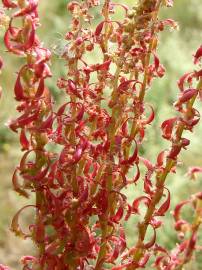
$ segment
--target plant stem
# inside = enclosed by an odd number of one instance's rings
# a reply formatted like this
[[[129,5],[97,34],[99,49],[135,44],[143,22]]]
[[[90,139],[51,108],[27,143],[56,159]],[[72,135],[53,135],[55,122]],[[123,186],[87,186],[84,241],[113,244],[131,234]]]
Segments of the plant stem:
[[[133,256],[133,258],[134,262],[138,264],[138,263],[143,256],[146,250],[144,248],[144,241],[148,226],[151,219],[155,211],[155,208],[163,196],[163,190],[164,184],[166,180],[167,175],[168,175],[173,167],[176,163],[174,160],[167,158],[167,160],[165,168],[161,174],[162,175],[156,175],[156,189],[155,193],[152,198],[151,202],[148,207],[143,221],[139,224],[138,237],[138,241],[135,247],[135,252]],[[182,135],[185,128],[185,126],[183,125],[179,125],[176,130],[175,134],[177,139],[180,140]],[[197,95],[195,95],[190,101],[188,105],[189,109],[191,110],[196,99]],[[198,84],[197,88],[199,91],[202,87],[202,79],[201,79]],[[138,267],[134,266],[131,269],[130,265],[127,269],[128,270],[136,269]]]

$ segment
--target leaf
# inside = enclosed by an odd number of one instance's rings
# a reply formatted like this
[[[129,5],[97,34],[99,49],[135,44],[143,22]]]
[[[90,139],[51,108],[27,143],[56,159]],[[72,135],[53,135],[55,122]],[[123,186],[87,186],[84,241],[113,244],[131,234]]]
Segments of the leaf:
[[[105,21],[101,22],[101,23],[97,25],[95,32],[95,36],[97,37],[100,36],[101,33],[104,25]]]
[[[54,120],[53,113],[51,113],[46,120],[42,122],[39,128],[39,130],[46,132],[47,132],[47,130],[52,128],[53,122]]]
[[[127,206],[128,208],[127,212],[124,219],[126,221],[129,219],[132,213],[132,206],[128,204]]]
[[[127,159],[121,161],[121,165],[131,165],[135,162],[137,158],[138,152],[137,142],[135,140],[135,147],[133,155]]]
[[[71,164],[74,165],[72,164],[78,163],[78,162],[81,158],[83,153],[87,146],[88,145],[87,140],[83,139],[82,139],[80,143],[77,145],[76,150],[73,156]]]
[[[164,157],[165,157],[166,150],[161,151],[159,154],[158,154],[156,166],[159,167],[163,166]]]
[[[0,270],[9,270],[11,269],[6,266],[1,264],[0,264]]]
[[[109,197],[107,190],[105,189],[100,189],[99,193],[96,196],[96,202],[97,208],[102,212],[99,214],[104,214],[106,211],[108,207],[108,195]]]
[[[31,24],[31,28],[29,32],[26,37],[24,44],[21,45],[22,49],[25,50],[25,51],[30,49],[34,44],[36,36],[35,37],[35,32],[36,32],[34,23],[31,17],[30,16],[29,20]]]
[[[15,169],[12,179],[13,187],[14,189],[18,194],[27,198],[29,198],[29,195],[27,191],[26,192],[24,188],[23,190],[23,186],[19,184],[21,183],[18,182],[18,177],[17,175],[18,169],[19,168]]]
[[[144,268],[145,268],[146,265],[151,255],[150,253],[146,253],[143,257],[138,264],[139,267]]]
[[[16,82],[14,87],[15,99],[18,101],[22,101],[27,99],[27,97],[25,97],[24,92],[24,90],[21,83],[21,73],[23,69],[23,67],[18,74]]]
[[[176,221],[177,221],[181,218],[180,217],[181,208],[185,205],[191,202],[190,200],[185,200],[183,201],[176,205],[176,206],[173,212],[173,216],[175,220]]]
[[[104,63],[93,66],[93,68],[97,71],[108,71],[109,69],[110,63],[111,65],[111,60],[108,60],[104,62]]]
[[[164,121],[161,126],[162,132],[163,132],[162,137],[168,140],[172,139],[171,138],[172,133],[174,125],[177,120],[177,117],[173,117],[175,118],[171,118]]]
[[[26,36],[24,38],[24,42],[22,43],[15,41],[17,35],[21,30],[12,27],[11,22],[12,24],[12,20],[11,19],[9,27],[7,30],[4,36],[4,42],[8,50],[18,55],[24,55],[24,52],[32,47],[35,41],[35,26],[33,21],[31,17],[28,17],[27,20],[29,20],[31,26],[29,30],[29,31],[26,32]]]
[[[138,164],[135,164],[137,169],[137,171],[135,177],[133,178],[132,183],[136,183],[140,176],[140,170]]]
[[[77,253],[79,257],[86,256],[90,253],[92,247],[91,240],[90,230],[88,228],[81,224],[79,224],[76,226],[77,236],[76,234],[76,239],[74,243],[74,248]]]
[[[165,186],[164,189],[166,189],[168,191],[168,195],[166,200],[155,213],[156,216],[164,216],[165,214],[168,210],[170,206],[170,192]]]
[[[67,82],[67,87],[70,91],[70,92],[76,96],[77,97],[81,99],[82,99],[82,97],[78,91],[78,90],[74,81],[70,79],[68,79]]]
[[[112,217],[111,218],[112,221],[118,224],[122,217],[123,217],[124,211],[122,206],[120,206],[117,211],[116,214]]]
[[[177,29],[178,27],[178,23],[172,19],[166,19],[160,22],[163,23],[164,26],[169,26],[174,29]]]
[[[19,217],[23,210],[30,207],[35,207],[36,209],[36,206],[34,205],[27,205],[23,207],[14,215],[14,216],[12,220],[11,226],[10,230],[14,232],[16,235],[17,236],[24,238],[24,239],[31,236],[30,234],[27,234],[22,231],[19,224]]]
[[[139,160],[143,162],[146,167],[148,171],[153,171],[154,170],[154,166],[149,160],[142,157],[139,157]]]
[[[136,82],[136,80],[127,80],[123,82],[118,86],[117,91],[118,92],[124,92],[128,89],[129,85],[133,82]]]
[[[181,103],[179,104],[184,103],[188,101],[196,95],[197,95],[198,91],[197,89],[186,89],[188,90],[184,90],[181,94],[177,103],[177,104],[179,103]]]
[[[2,0],[3,5],[7,8],[16,8],[17,6],[17,5],[16,1],[6,0]]]
[[[179,90],[180,89],[183,93],[184,89],[184,85],[186,82],[190,82],[191,81],[193,76],[194,76],[194,73],[192,72],[190,72],[185,74],[178,80],[177,84],[178,83]]]
[[[195,166],[193,167],[189,167],[187,175],[192,179],[196,179],[196,174],[201,173],[202,173],[202,167],[199,167]]]
[[[148,124],[149,124],[154,120],[155,116],[154,110],[152,106],[151,105],[147,105],[149,106],[151,110],[151,114],[149,116],[146,120],[142,120],[141,123],[145,125]]]
[[[176,223],[175,221],[175,227],[174,227],[176,231],[181,231],[182,230],[182,226],[187,225],[185,226],[189,225],[188,222],[182,219],[180,221],[179,219]]]
[[[81,108],[76,116],[76,121],[81,121],[83,117],[85,112],[85,108],[83,104],[81,104]]]
[[[45,182],[46,181],[45,176],[47,175],[49,168],[50,165],[49,162],[43,170],[41,169],[33,175],[25,174],[23,172],[23,178],[31,181],[38,182],[38,184],[41,184]]]
[[[141,196],[139,197],[133,201],[132,207],[132,211],[138,214],[139,214],[139,210],[138,207],[139,209],[139,204],[142,202],[144,202],[147,207],[148,207],[151,201],[151,199],[149,197],[145,196]]]
[[[163,222],[162,221],[157,219],[158,218],[152,217],[150,221],[150,223],[155,229],[159,228],[162,224]]]
[[[40,79],[37,91],[36,90],[35,98],[38,98],[42,96],[44,92],[45,86],[43,77],[42,79]]]
[[[194,64],[197,64],[202,56],[202,45],[201,45],[196,52],[194,56]]]
[[[26,150],[30,150],[29,149],[30,144],[29,141],[26,136],[25,130],[24,127],[21,131],[20,136],[20,142],[22,147],[22,151]]]
[[[197,238],[197,231],[193,231],[190,239],[188,245],[185,255],[185,257],[188,257],[194,252],[196,244]]]
[[[18,17],[28,15],[36,11],[36,9],[38,5],[38,0],[31,0],[27,1],[28,3],[28,5],[15,13],[14,13],[13,17]]]

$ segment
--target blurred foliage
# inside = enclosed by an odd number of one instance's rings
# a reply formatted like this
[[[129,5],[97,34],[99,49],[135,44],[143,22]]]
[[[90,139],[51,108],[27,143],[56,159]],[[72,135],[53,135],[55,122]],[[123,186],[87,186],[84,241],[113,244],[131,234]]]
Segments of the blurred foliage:
[[[172,31],[166,30],[160,37],[159,55],[161,60],[165,67],[167,72],[164,78],[154,81],[152,88],[148,90],[146,99],[148,103],[152,103],[155,109],[156,119],[152,124],[147,131],[146,141],[144,147],[141,151],[145,157],[155,161],[156,154],[162,149],[170,147],[168,143],[162,139],[159,130],[159,126],[163,120],[173,115],[173,111],[172,104],[175,100],[178,94],[178,90],[176,82],[181,75],[193,69],[192,56],[195,51],[200,44],[202,39],[202,30],[201,32],[202,18],[201,14],[202,6],[202,0],[174,0],[174,7],[170,9],[164,8],[161,13],[161,18],[174,18],[179,24],[179,31]],[[10,131],[5,124],[11,117],[16,117],[16,113],[15,109],[16,103],[13,97],[13,84],[16,77],[15,73],[21,64],[19,59],[12,55],[7,54],[4,47],[0,45],[0,53],[5,61],[5,67],[2,73],[1,80],[3,87],[3,97],[0,102],[1,109],[0,118],[0,177],[1,181],[0,198],[1,208],[0,231],[0,261],[16,269],[19,257],[24,254],[28,254],[32,249],[31,243],[28,241],[23,242],[19,239],[16,239],[8,230],[10,221],[12,216],[19,207],[25,204],[25,200],[20,198],[12,191],[11,184],[12,173],[21,156],[19,143],[17,142],[18,136]],[[67,1],[63,0],[56,1],[40,1],[40,10],[41,26],[39,30],[39,35],[45,45],[51,50],[53,54],[51,66],[53,77],[48,80],[48,85],[55,98],[57,104],[64,97],[61,91],[56,86],[57,78],[65,74],[65,62],[59,58],[65,47],[66,43],[63,37],[68,28],[70,22],[70,18],[66,11],[66,7]],[[169,176],[167,183],[172,195],[172,200],[171,211],[174,205],[200,189],[202,178],[194,183],[189,180],[185,175],[188,166],[193,165],[202,166],[201,141],[202,125],[199,125],[196,129],[194,134],[187,134],[191,140],[191,144],[188,151],[184,151],[181,156],[182,163],[177,171],[177,173]],[[158,241],[170,248],[174,247],[178,240],[175,232],[173,228],[173,220],[170,212],[164,219],[164,225],[162,230],[158,234]],[[135,216],[129,220],[127,225],[128,235],[127,240],[130,247],[135,242],[136,234],[135,223],[142,217]],[[133,186],[125,191],[131,201],[140,193],[142,182],[135,186]],[[195,262],[190,263],[185,269],[199,270],[202,263],[201,255],[197,253]],[[99,10],[95,9],[95,18],[100,21]],[[134,0],[128,0],[124,2],[131,6],[134,4]],[[201,104],[198,104],[198,110],[202,113]],[[2,31],[0,31],[0,41],[2,45]],[[95,56],[90,56],[92,62]],[[121,16],[121,12],[117,15]]]

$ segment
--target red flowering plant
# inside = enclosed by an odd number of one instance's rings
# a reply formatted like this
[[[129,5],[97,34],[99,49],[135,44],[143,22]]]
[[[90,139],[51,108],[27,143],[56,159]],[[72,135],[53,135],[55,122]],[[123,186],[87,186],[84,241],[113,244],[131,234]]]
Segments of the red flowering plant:
[[[198,70],[185,74],[178,82],[180,93],[177,101],[174,105],[178,115],[164,121],[161,126],[162,137],[171,142],[170,149],[161,151],[158,155],[155,164],[139,153],[147,132],[146,128],[155,118],[153,106],[145,102],[145,96],[155,78],[161,78],[165,71],[157,55],[158,35],[167,26],[176,28],[176,23],[172,19],[160,20],[158,14],[162,6],[172,7],[172,0],[142,0],[133,8],[106,0],[103,4],[96,0],[72,1],[66,6],[72,17],[70,29],[65,35],[66,45],[62,55],[67,67],[66,76],[58,78],[57,87],[66,93],[66,100],[57,110],[53,110],[53,97],[44,82],[51,74],[48,64],[51,57],[50,51],[44,47],[35,33],[39,24],[38,0],[1,0],[5,9],[10,9],[10,20],[3,40],[8,51],[22,58],[24,62],[18,73],[14,88],[15,98],[19,103],[17,110],[21,115],[16,119],[9,122],[9,127],[15,132],[19,132],[19,139],[24,153],[13,175],[13,184],[14,190],[28,199],[31,193],[35,194],[36,202],[25,206],[17,212],[12,221],[11,228],[19,237],[32,239],[38,248],[38,253],[34,256],[24,256],[21,260],[24,269],[56,270],[109,269],[118,270],[125,269],[130,270],[143,268],[153,260],[153,267],[157,269],[180,269],[191,259],[196,246],[197,234],[201,219],[201,193],[196,194],[186,201],[182,202],[174,209],[175,229],[181,233],[190,232],[190,239],[184,241],[171,252],[157,243],[156,235],[170,206],[171,194],[165,184],[167,176],[175,170],[178,163],[178,157],[182,149],[186,149],[190,141],[184,137],[183,132],[192,130],[199,121],[200,114],[194,107],[195,100],[202,97],[202,71]],[[132,248],[128,248],[123,224],[138,215],[143,218],[137,224],[137,241]],[[35,212],[35,220],[29,225],[29,233],[24,233],[19,224],[19,217],[28,208],[33,208]],[[136,183],[143,178],[143,188],[139,197],[134,197],[132,205],[123,191]],[[181,208],[191,203],[197,215],[192,225],[180,217]],[[101,16],[99,23],[94,27],[93,9],[98,8]],[[194,64],[198,63],[202,55],[202,46],[194,55]],[[90,63],[89,55],[99,54],[98,62]],[[145,240],[149,226],[154,234],[149,241]],[[123,11],[122,19],[117,20],[116,16],[117,7]],[[61,151],[50,151],[50,146],[60,147]],[[139,167],[143,165],[146,169],[146,175]],[[146,208],[146,212],[142,213],[142,203]],[[0,264],[0,269],[8,269]]]

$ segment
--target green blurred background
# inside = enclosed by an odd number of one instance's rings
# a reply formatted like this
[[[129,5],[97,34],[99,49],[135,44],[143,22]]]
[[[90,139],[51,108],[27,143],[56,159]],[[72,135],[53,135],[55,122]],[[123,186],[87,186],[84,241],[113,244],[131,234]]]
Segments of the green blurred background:
[[[153,85],[146,98],[147,102],[152,103],[156,113],[156,119],[148,129],[148,134],[142,152],[144,156],[154,161],[157,153],[162,149],[169,147],[169,143],[161,139],[159,128],[162,121],[170,116],[173,116],[173,111],[172,105],[178,95],[178,91],[176,82],[178,78],[186,72],[193,70],[193,54],[202,42],[202,0],[174,0],[174,7],[169,9],[164,7],[161,12],[161,18],[174,18],[179,24],[179,31],[173,31],[165,30],[160,36],[160,45],[158,51],[160,58],[166,69],[166,74],[162,79],[158,79],[154,81]],[[0,53],[4,59],[4,69],[1,76],[1,84],[3,87],[3,95],[0,101],[0,200],[0,263],[6,264],[14,270],[20,269],[19,262],[19,258],[23,255],[33,253],[34,248],[28,240],[22,241],[14,236],[8,229],[10,225],[11,218],[20,207],[26,204],[26,201],[18,196],[12,189],[11,182],[12,174],[21,156],[20,147],[18,140],[18,135],[11,132],[5,124],[9,119],[16,116],[15,106],[16,106],[13,93],[13,87],[17,72],[22,63],[16,56],[7,54],[3,45],[3,30],[0,28],[0,36],[1,40]],[[52,1],[40,0],[40,8],[41,26],[39,30],[39,36],[44,41],[44,45],[50,48],[53,52],[53,56],[51,66],[54,76],[48,80],[48,84],[58,103],[63,96],[56,86],[57,78],[65,74],[64,62],[58,56],[64,45],[63,37],[69,25],[70,18],[66,11],[66,7],[67,1],[63,0]],[[179,167],[176,174],[170,175],[167,181],[167,185],[171,191],[172,197],[171,211],[176,203],[183,199],[187,198],[190,194],[200,190],[202,182],[202,177],[194,182],[188,179],[186,175],[187,167],[190,165],[202,166],[202,126],[200,123],[193,134],[186,133],[186,137],[191,139],[191,144],[188,151],[184,151],[180,157],[182,163]],[[164,224],[161,230],[158,234],[158,242],[164,244],[168,249],[173,247],[179,241],[173,228],[173,220],[170,212],[164,219]],[[134,242],[136,237],[135,225],[138,219],[136,217],[130,220],[126,226],[128,234],[127,240],[130,247]],[[185,267],[185,269],[196,270],[202,269],[202,260],[200,254],[196,254],[196,260]],[[126,191],[130,199],[136,197],[140,192],[137,187],[132,187]],[[124,2],[130,6],[134,5],[134,0],[128,0]],[[197,103],[197,108],[202,114],[201,103]],[[187,212],[187,218],[191,219],[192,212]],[[99,15],[95,14],[98,21]],[[28,214],[27,221],[30,218]],[[152,269],[151,266],[146,269]]]

